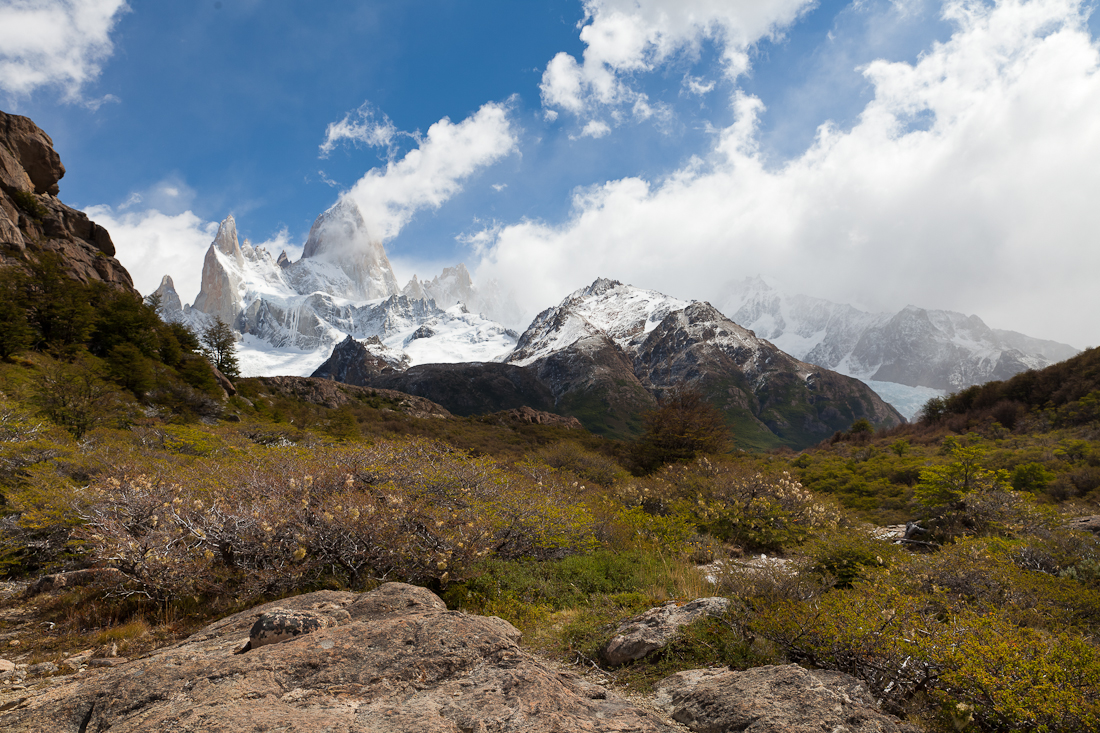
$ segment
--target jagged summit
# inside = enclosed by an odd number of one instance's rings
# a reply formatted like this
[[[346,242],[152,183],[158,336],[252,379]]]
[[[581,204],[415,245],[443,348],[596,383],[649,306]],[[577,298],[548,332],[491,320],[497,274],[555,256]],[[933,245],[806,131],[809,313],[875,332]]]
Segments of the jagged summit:
[[[520,338],[515,351],[509,358],[510,363],[526,365],[552,352],[563,349],[584,338],[599,333],[628,350],[653,329],[670,313],[688,306],[687,302],[653,291],[638,288],[605,278],[598,278],[593,283],[570,294],[557,306],[538,314]]]
[[[341,293],[329,293],[355,299],[368,300],[401,293],[382,243],[372,236],[357,205],[349,198],[344,198],[317,218],[311,229],[300,261],[291,266],[307,272],[308,276],[299,278],[301,283],[312,282],[324,277],[324,268],[312,267],[313,261],[322,261],[334,264],[348,276],[348,289]]]
[[[244,374],[286,373],[307,376],[324,361],[333,346],[349,337],[368,343],[373,337],[394,354],[385,357],[402,367],[425,362],[498,359],[510,352],[517,335],[511,330],[481,315],[459,298],[478,294],[464,265],[449,269],[425,285],[440,297],[441,305],[423,292],[399,293],[384,247],[371,241],[358,208],[346,199],[320,216],[311,231],[304,257],[292,263],[283,252],[276,261],[261,245],[239,244],[235,219],[231,215],[223,221],[205,256],[201,288],[193,306],[178,308],[162,281],[162,312],[168,318],[186,321],[200,329],[219,317],[242,335],[239,353]]]

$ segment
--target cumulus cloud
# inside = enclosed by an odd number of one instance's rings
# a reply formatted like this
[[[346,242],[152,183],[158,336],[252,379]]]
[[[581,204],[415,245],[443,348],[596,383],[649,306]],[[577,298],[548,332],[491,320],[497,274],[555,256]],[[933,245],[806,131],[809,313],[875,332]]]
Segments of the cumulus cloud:
[[[774,36],[813,4],[813,0],[608,0],[584,0],[585,17],[581,24],[580,37],[586,47],[581,61],[564,52],[558,54],[546,65],[541,84],[542,102],[546,106],[585,116],[602,107],[625,106],[646,112],[646,96],[630,85],[630,75],[648,72],[677,53],[697,53],[702,40],[710,39],[720,47],[726,74],[734,79],[749,67],[748,50],[760,39]]]
[[[809,149],[780,168],[768,168],[760,151],[758,121],[764,105],[756,98],[736,93],[734,123],[716,133],[712,150],[663,180],[619,179],[576,193],[572,218],[561,226],[529,221],[498,228],[470,240],[483,257],[477,278],[524,283],[525,306],[534,311],[602,275],[684,296],[717,301],[728,282],[759,273],[776,274],[798,291],[849,303],[859,293],[868,306],[894,310],[908,303],[980,314],[990,325],[1063,340],[1078,346],[1100,342],[1095,313],[1100,312],[1100,248],[1095,246],[1095,193],[1100,186],[1100,53],[1085,24],[1088,7],[1077,0],[1001,0],[994,4],[957,0],[945,3],[943,16],[956,26],[950,40],[933,45],[913,63],[877,61],[862,69],[875,94],[849,131],[824,123]]]
[[[155,290],[165,274],[171,275],[183,302],[192,302],[200,289],[202,263],[206,251],[217,232],[217,222],[206,222],[189,210],[178,214],[166,214],[154,209],[130,211],[115,210],[107,205],[90,206],[85,211],[90,218],[108,230],[116,247],[117,257],[130,273],[139,292],[146,295]]]
[[[437,208],[460,190],[464,181],[477,171],[505,157],[516,149],[517,137],[509,118],[509,108],[506,104],[488,103],[459,124],[445,118],[432,125],[416,147],[399,160],[390,160],[385,167],[369,170],[345,195],[357,204],[373,237],[382,242],[390,241],[418,210]]]
[[[320,146],[321,158],[327,157],[341,141],[347,141],[372,147],[389,147],[396,136],[400,134],[393,122],[385,115],[380,113],[367,103],[346,115],[341,121],[331,123],[327,126],[325,140]]]
[[[110,36],[120,16],[129,9],[124,0],[10,0],[0,5],[0,89],[16,97],[26,96],[43,87],[56,87],[71,101],[80,100],[82,88],[97,78],[103,64],[114,51]]]
[[[600,138],[609,134],[611,130],[610,126],[602,120],[590,120],[581,131],[580,136],[585,137]]]
[[[116,208],[105,205],[90,206],[84,210],[91,219],[108,230],[116,247],[116,256],[131,275],[137,290],[145,296],[157,289],[164,275],[170,275],[182,300],[191,303],[200,291],[202,266],[206,252],[217,233],[219,222],[205,221],[189,210],[174,214],[151,208],[136,211],[130,209],[134,204],[136,194],[125,204]],[[292,261],[300,258],[302,247],[292,242],[288,230],[284,227],[268,240],[251,244],[264,248],[274,256],[285,250]]]

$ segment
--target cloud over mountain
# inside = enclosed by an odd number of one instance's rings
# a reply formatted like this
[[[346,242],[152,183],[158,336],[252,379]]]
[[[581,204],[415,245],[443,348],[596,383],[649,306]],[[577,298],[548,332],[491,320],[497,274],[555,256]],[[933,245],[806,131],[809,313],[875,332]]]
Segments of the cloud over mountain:
[[[419,145],[399,160],[391,160],[382,168],[370,169],[345,195],[356,202],[363,215],[367,228],[378,241],[385,242],[393,238],[418,210],[437,208],[460,190],[464,181],[478,170],[499,160],[516,150],[517,138],[509,117],[507,104],[487,103],[474,114],[459,123],[444,118],[433,124],[419,141]]]
[[[734,92],[735,122],[715,133],[711,150],[662,179],[620,178],[576,192],[571,217],[563,224],[524,221],[497,228],[479,240],[484,259],[478,277],[512,281],[540,273],[525,291],[532,305],[545,302],[604,272],[675,294],[714,298],[726,281],[759,272],[781,273],[799,291],[839,300],[851,293],[862,293],[870,308],[897,308],[912,303],[986,314],[992,326],[1006,325],[1073,342],[1100,308],[1094,276],[1100,269],[1100,249],[1095,247],[1094,193],[1100,185],[1100,89],[1100,54],[1085,25],[1088,7],[1072,0],[1003,0],[997,3],[949,2],[942,13],[955,32],[912,62],[875,61],[862,70],[874,93],[850,130],[825,122],[808,150],[779,167],[770,167],[760,150],[759,125],[763,102],[742,92]],[[694,22],[678,38],[681,46],[712,32],[706,23]],[[1060,323],[1050,323],[1048,303],[1059,302]],[[623,53],[621,59],[649,58]]]

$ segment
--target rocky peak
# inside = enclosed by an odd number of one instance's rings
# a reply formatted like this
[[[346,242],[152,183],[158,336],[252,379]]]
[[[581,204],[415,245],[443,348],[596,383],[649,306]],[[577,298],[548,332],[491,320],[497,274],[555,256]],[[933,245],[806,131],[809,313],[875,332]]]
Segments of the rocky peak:
[[[164,275],[160,284],[152,295],[160,297],[160,308],[162,312],[167,313],[175,312],[183,310],[183,304],[175,288],[173,280],[169,275]]]
[[[238,289],[242,281],[241,272],[244,260],[237,238],[235,222],[231,215],[221,222],[217,235],[206,252],[203,266],[200,290],[194,301],[193,308],[198,311],[220,319],[227,324],[233,325],[242,308],[242,300]]]
[[[425,299],[427,296],[421,283],[416,274],[414,274],[408,284],[402,289],[401,294],[412,299]]]
[[[372,378],[388,370],[402,370],[408,368],[409,360],[403,353],[386,347],[376,335],[361,342],[348,335],[344,340],[335,346],[331,355],[311,376],[315,378],[324,378],[347,384],[360,385],[369,383]]]
[[[237,230],[234,217],[230,214],[221,222],[216,236],[212,244],[216,249],[234,260],[238,267],[243,267],[244,260],[243,255],[238,239]]]

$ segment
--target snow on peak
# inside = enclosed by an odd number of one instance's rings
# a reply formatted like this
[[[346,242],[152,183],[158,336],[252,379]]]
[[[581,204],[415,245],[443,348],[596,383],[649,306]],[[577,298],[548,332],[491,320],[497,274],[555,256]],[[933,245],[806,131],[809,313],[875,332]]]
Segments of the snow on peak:
[[[638,288],[605,278],[599,278],[589,286],[579,289],[563,300],[560,305],[540,313],[521,337],[515,351],[509,358],[509,362],[523,366],[569,346],[588,336],[603,334],[629,353],[639,346],[647,334],[653,330],[671,313],[686,308],[690,303],[654,291]]]

